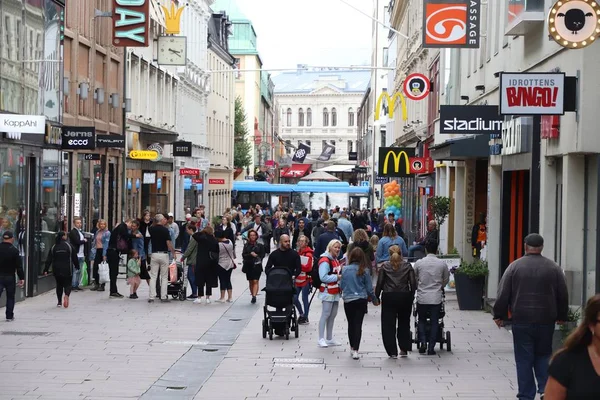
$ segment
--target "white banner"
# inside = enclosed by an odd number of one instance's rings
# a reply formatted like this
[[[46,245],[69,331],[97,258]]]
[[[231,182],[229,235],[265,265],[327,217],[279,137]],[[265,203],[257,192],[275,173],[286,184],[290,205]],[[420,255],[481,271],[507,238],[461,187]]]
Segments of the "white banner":
[[[500,80],[500,115],[564,115],[565,80],[565,73],[501,73]]]
[[[0,114],[0,132],[20,133],[39,134],[45,134],[45,117],[37,115],[28,115],[6,114]]]

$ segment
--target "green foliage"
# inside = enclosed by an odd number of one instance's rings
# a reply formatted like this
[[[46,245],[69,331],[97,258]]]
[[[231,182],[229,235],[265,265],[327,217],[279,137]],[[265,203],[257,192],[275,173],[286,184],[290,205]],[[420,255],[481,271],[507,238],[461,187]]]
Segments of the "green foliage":
[[[221,224],[222,216],[218,215],[214,216],[213,216],[211,220],[211,225],[214,227],[216,227]]]
[[[251,164],[252,158],[251,154],[252,152],[252,145],[248,140],[247,118],[241,98],[237,97],[235,101],[235,114],[234,137],[234,167],[239,168],[246,168]]]
[[[462,260],[460,267],[456,269],[455,274],[462,274],[466,275],[471,278],[484,277],[488,275],[489,271],[487,262],[477,259],[472,262]]]
[[[459,255],[458,249],[455,247],[447,254],[450,255]]]
[[[561,339],[561,343],[565,344],[564,343],[568,336],[576,329],[577,329],[577,325],[582,316],[581,309],[582,308],[578,308],[574,310],[569,308],[566,324],[560,325]]]
[[[438,229],[439,229],[446,219],[450,211],[451,198],[442,196],[435,196],[428,199],[428,205],[432,212],[437,223]]]

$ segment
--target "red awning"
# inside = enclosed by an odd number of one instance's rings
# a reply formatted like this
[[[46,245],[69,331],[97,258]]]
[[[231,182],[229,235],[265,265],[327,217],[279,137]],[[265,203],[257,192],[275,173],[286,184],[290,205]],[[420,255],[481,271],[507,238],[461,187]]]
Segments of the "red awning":
[[[306,175],[309,170],[310,170],[311,166],[311,164],[293,164],[291,167],[285,168],[281,171],[281,177],[288,178],[300,178]]]

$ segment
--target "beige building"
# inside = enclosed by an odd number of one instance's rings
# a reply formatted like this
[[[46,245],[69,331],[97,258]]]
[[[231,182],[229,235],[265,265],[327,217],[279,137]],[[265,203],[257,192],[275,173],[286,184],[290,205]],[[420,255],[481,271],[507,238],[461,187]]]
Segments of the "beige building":
[[[207,145],[210,150],[210,169],[208,175],[208,182],[203,183],[208,185],[208,199],[209,213],[211,217],[221,215],[226,208],[230,206],[233,175],[235,100],[235,92],[236,86],[233,71],[235,59],[228,51],[228,40],[231,24],[225,13],[219,12],[213,14],[208,27],[208,70],[217,72],[212,73],[210,93],[208,97],[207,116]]]

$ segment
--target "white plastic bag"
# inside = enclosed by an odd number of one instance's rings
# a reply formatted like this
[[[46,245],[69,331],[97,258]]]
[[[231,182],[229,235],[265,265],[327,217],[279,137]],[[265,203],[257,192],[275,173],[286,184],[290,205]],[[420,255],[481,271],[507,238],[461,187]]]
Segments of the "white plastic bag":
[[[109,267],[108,262],[104,261],[99,264],[99,268],[98,271],[100,284],[102,284],[110,282],[110,278]]]

